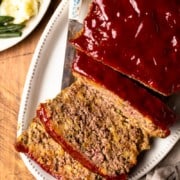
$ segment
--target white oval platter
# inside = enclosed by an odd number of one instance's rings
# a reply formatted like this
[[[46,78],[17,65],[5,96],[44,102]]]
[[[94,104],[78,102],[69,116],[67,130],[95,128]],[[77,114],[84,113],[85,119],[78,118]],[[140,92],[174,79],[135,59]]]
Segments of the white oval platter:
[[[43,33],[41,38],[38,44],[30,66],[25,85],[22,97],[19,114],[18,121],[18,130],[17,135],[20,135],[28,126],[31,119],[35,116],[35,112],[36,108],[39,103],[51,98],[55,97],[60,91],[61,87],[61,83],[64,61],[65,51],[67,32],[68,8],[69,0],[62,0],[60,4],[54,13]],[[129,180],[137,180],[143,176],[160,162],[167,154],[173,147],[180,138],[180,120],[171,129],[171,135],[164,139],[157,139],[153,141],[152,149],[146,152],[137,165],[137,166],[129,176]],[[38,166],[35,162],[30,159],[25,155],[21,153],[21,156],[25,164],[36,179],[41,180],[53,180],[54,178]]]
[[[22,36],[18,37],[10,38],[0,38],[0,52],[5,50],[15,45],[20,42],[28,36],[36,27],[44,16],[50,4],[51,0],[42,0],[41,3],[38,14],[30,19],[31,20],[27,21],[26,26],[22,31]]]

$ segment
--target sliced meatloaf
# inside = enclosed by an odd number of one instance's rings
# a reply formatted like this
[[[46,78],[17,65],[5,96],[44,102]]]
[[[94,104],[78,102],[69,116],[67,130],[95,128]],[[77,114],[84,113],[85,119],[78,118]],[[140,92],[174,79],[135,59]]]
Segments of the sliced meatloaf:
[[[71,42],[76,48],[86,53],[94,59],[99,61],[128,76],[140,82],[144,85],[164,95],[169,95],[174,93],[180,91],[180,80],[179,76],[180,72],[180,65],[179,61],[180,57],[180,15],[179,11],[180,7],[180,1],[174,0],[168,1],[170,0],[159,1],[155,0],[147,1],[143,0],[135,1],[97,0],[93,0],[91,6],[90,11],[84,21],[83,28]]]
[[[121,104],[117,96],[105,89],[94,85],[80,78],[78,78],[72,85],[64,90],[57,96],[53,99],[41,104],[37,112],[38,116],[44,124],[48,133],[69,153],[76,159],[89,169],[102,175],[108,178],[117,178],[122,179],[122,175],[128,173],[133,166],[137,164],[137,157],[142,151],[150,148],[149,139],[149,135],[147,131],[130,122],[129,117],[124,115],[122,111],[124,104]],[[134,109],[130,108],[132,111],[128,113],[134,113]],[[131,107],[126,103],[127,108]]]
[[[91,57],[89,57],[83,53],[77,51],[77,53],[72,66],[72,70],[75,76],[79,77],[84,77],[91,83],[95,86],[103,87],[100,91],[105,91],[102,89],[108,89],[111,93],[107,96],[112,97],[117,96],[115,101],[119,103],[119,108],[123,116],[126,117],[130,124],[131,124],[145,130],[150,136],[159,137],[166,137],[170,132],[169,127],[175,122],[176,118],[175,113],[169,109],[167,105],[158,98],[153,95],[148,91],[135,82],[126,77],[109,67],[104,65],[98,61],[94,61]]]
[[[15,146],[17,150],[17,151],[25,153],[31,158],[37,162],[40,166],[52,175],[58,179],[67,180],[97,180],[104,179],[98,175],[91,172],[80,164],[80,163],[72,158],[69,154],[64,151],[60,145],[53,140],[45,130],[38,118],[35,118],[26,131],[23,132],[18,138]]]

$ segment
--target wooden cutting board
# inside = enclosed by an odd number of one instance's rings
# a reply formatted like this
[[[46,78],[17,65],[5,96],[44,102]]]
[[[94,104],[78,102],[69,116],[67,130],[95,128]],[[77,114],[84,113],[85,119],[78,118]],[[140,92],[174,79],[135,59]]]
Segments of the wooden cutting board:
[[[27,169],[20,157],[18,153],[14,150],[14,143],[16,139],[17,124],[17,120],[20,102],[21,102],[21,97],[26,77],[27,72],[34,52],[39,39],[48,21],[53,13],[60,2],[60,0],[53,0],[50,5],[49,9],[41,22],[35,30],[24,40],[20,43],[15,46],[0,53],[0,180],[31,180],[35,179]]]

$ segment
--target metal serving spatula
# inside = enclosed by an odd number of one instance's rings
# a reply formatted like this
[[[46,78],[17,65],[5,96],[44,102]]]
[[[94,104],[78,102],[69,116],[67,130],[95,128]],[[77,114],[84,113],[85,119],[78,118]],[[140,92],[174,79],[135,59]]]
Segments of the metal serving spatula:
[[[77,32],[82,28],[82,24],[79,21],[79,17],[81,8],[82,0],[70,0],[69,3],[69,10],[68,27],[68,32],[66,45],[66,49],[64,63],[64,67],[63,71],[62,82],[61,89],[63,89],[70,85],[72,83],[73,79],[73,77],[71,71],[71,66],[73,58],[74,58],[75,52],[74,48],[73,48],[69,42],[69,41],[73,36]]]

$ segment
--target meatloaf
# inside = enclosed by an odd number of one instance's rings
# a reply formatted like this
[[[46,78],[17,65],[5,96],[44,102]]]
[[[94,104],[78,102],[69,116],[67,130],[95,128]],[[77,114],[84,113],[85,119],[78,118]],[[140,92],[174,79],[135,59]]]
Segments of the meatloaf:
[[[97,0],[93,0],[88,14],[84,21],[82,30],[70,42],[78,49],[84,52],[96,60],[101,62],[122,73],[138,81],[144,85],[166,96],[174,93],[180,91],[180,65],[179,61],[180,57],[180,15],[179,11],[180,7],[180,1],[174,0],[169,1],[169,0],[160,1],[156,0],[147,1],[143,0],[135,1]]]
[[[137,164],[137,157],[142,151],[150,148],[149,139],[149,133],[144,129],[135,125],[132,120],[130,121],[128,116],[124,115],[122,111],[123,104],[121,104],[117,96],[105,89],[97,86],[95,86],[82,78],[77,78],[77,80],[69,87],[64,90],[53,99],[41,104],[37,112],[39,117],[44,124],[48,133],[69,153],[86,167],[95,172],[109,178],[123,177],[121,175],[128,173],[133,166]],[[133,111],[128,113],[134,113]]]
[[[150,136],[159,137],[166,137],[170,132],[169,127],[175,122],[176,118],[175,113],[171,110],[170,110],[166,104],[162,102],[159,98],[153,95],[146,89],[135,82],[126,77],[109,67],[104,65],[98,61],[94,61],[91,57],[89,57],[83,53],[77,51],[76,56],[73,62],[72,68],[73,74],[77,77],[85,77],[93,86],[97,86],[97,85],[102,87],[101,92],[104,88],[112,92],[107,96],[117,96],[116,99],[118,99],[119,107],[122,114],[126,117],[130,124],[141,128],[145,130]]]
[[[36,117],[31,123],[27,130],[23,132],[24,133],[20,136],[18,138],[15,146],[18,151],[21,152],[25,153],[34,160],[44,169],[58,179],[65,180],[71,180],[69,179],[78,180],[100,180],[105,178],[91,172],[80,164],[79,162],[75,160],[66,152],[63,149],[60,145],[53,140],[45,130],[39,119]]]

